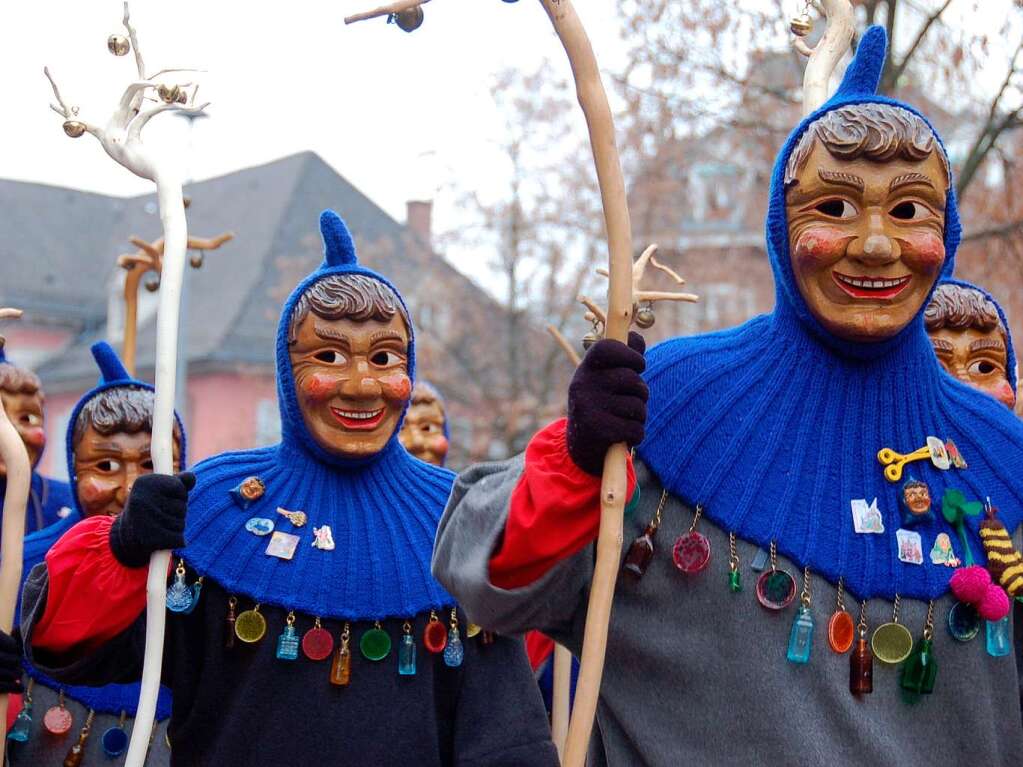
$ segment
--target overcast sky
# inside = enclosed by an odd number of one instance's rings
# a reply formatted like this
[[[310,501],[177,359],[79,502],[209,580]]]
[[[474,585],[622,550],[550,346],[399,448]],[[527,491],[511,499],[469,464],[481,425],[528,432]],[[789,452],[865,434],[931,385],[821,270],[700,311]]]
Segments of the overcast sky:
[[[161,114],[145,130],[146,141],[178,153],[196,179],[214,176],[306,149],[315,151],[376,202],[402,221],[406,199],[432,197],[456,175],[462,188],[493,188],[503,169],[496,163],[491,137],[498,132],[499,119],[488,90],[493,73],[510,64],[532,69],[547,55],[567,78],[568,63],[537,0],[507,3],[496,0],[435,0],[425,7],[426,22],[410,35],[379,19],[345,27],[343,16],[383,4],[375,0],[297,0],[293,2],[212,2],[208,0],[135,0],[130,6],[148,71],[181,66],[203,67],[201,94],[213,101],[206,119],[190,130],[183,119]],[[152,186],[112,162],[90,135],[73,141],[62,134],[60,117],[49,110],[50,88],[41,71],[48,64],[67,103],[79,106],[84,119],[103,123],[134,71],[133,57],[116,58],[106,51],[107,35],[123,32],[120,0],[36,1],[3,4],[0,68],[5,74],[3,140],[0,144],[0,176],[125,195],[149,192]],[[577,3],[603,62],[622,56],[614,0],[585,0]],[[443,198],[435,228],[447,229]]]

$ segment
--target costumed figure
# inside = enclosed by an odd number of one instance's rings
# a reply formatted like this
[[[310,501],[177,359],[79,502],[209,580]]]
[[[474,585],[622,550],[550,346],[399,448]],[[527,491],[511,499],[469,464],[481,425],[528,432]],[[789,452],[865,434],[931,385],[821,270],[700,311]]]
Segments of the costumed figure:
[[[449,447],[449,430],[444,400],[433,385],[425,381],[417,381],[413,388],[409,407],[404,419],[399,436],[401,442],[410,453],[418,459],[437,466],[444,466]]]
[[[646,355],[639,335],[627,345],[603,339],[591,347],[569,386],[567,416],[536,434],[521,457],[471,468],[458,478],[438,533],[433,571],[477,623],[500,632],[544,631],[579,654],[600,514],[600,470],[609,446],[624,442],[637,447],[627,490],[639,503],[625,524],[623,573],[616,588],[590,763],[611,765],[862,764],[1006,763],[1018,759],[1023,749],[1015,659],[990,642],[977,641],[981,610],[948,595],[958,560],[983,562],[978,498],[992,497],[1004,528],[1014,532],[1023,516],[1023,427],[1002,405],[967,387],[951,385],[934,356],[922,316],[938,277],[952,273],[960,229],[946,153],[931,125],[914,108],[875,94],[887,48],[884,31],[867,30],[836,94],[802,122],[783,145],[772,175],[765,239],[776,282],[776,309],[732,330],[665,341]],[[900,501],[909,466],[941,512],[904,529]],[[991,580],[979,587],[990,630],[1009,602],[990,593]],[[954,464],[945,444],[951,439],[969,468]],[[878,509],[882,524],[856,526]],[[939,563],[926,556],[940,538]]]
[[[924,322],[936,355],[943,368],[956,379],[987,393],[1011,409],[1015,408],[1017,378],[1016,359],[1006,319],[1001,308],[991,295],[979,287],[963,281],[950,279],[942,281],[933,293],[924,313]]]
[[[136,479],[153,471],[150,450],[154,394],[152,386],[129,376],[109,344],[99,342],[91,348],[101,373],[100,383],[79,400],[69,420],[66,443],[75,514],[25,538],[23,578],[27,579],[34,565],[40,565],[55,542],[67,534],[62,546],[76,545],[79,536],[95,536],[88,526],[74,527],[76,520],[103,517],[110,519],[121,513]],[[123,764],[139,695],[139,683],[111,684],[98,687],[60,684],[30,663],[25,662],[26,680],[23,707],[8,735],[10,764],[43,767],[84,764]],[[162,686],[158,699],[156,727],[145,765],[153,767],[169,764],[170,753],[165,740],[171,705],[170,691]],[[83,569],[64,585],[77,589],[83,579],[89,579],[102,590],[103,572]],[[185,434],[179,421],[175,430],[175,462],[177,468],[184,462]]]
[[[46,444],[44,407],[45,399],[40,380],[35,373],[7,361],[4,350],[0,347],[0,398],[11,422],[19,432],[26,447],[32,467],[31,488],[26,517],[25,534],[30,534],[62,520],[73,512],[68,483],[42,476],[36,469]],[[0,499],[2,499],[6,480],[6,468],[0,459]]]
[[[327,762],[336,765],[392,764],[555,765],[556,755],[520,642],[475,631],[449,594],[430,575],[429,558],[436,527],[454,478],[450,472],[413,459],[396,439],[414,381],[415,344],[408,313],[397,291],[382,277],[358,264],[349,232],[337,215],[327,210],[320,219],[327,260],[301,283],[284,305],[276,341],[282,442],[270,447],[220,455],[198,464],[193,475],[140,477],[121,516],[87,518],[57,544],[26,584],[21,626],[32,661],[64,681],[93,683],[138,678],[141,669],[147,561],[154,550],[175,548],[175,570],[167,598],[168,616],[163,678],[175,696],[170,727],[171,763],[190,767]],[[202,579],[201,599],[194,595],[196,580]]]

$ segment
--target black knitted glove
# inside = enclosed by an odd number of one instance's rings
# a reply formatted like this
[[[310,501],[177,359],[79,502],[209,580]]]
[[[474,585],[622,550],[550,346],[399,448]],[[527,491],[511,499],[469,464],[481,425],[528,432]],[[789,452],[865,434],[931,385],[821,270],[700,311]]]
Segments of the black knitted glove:
[[[139,477],[134,484],[124,510],[114,521],[110,530],[110,543],[112,552],[118,561],[127,567],[142,567],[148,564],[150,555],[155,551],[180,548],[185,545],[184,534],[188,492],[195,486],[196,476],[188,471],[176,475],[150,474]]]
[[[22,693],[22,644],[16,631],[14,636],[0,630],[0,693]]]
[[[633,447],[643,441],[648,389],[640,374],[645,370],[645,341],[640,334],[630,331],[628,345],[612,340],[600,340],[591,347],[576,371],[569,388],[568,407],[567,446],[573,462],[587,473],[597,476],[601,475],[606,452],[611,445],[624,442]]]

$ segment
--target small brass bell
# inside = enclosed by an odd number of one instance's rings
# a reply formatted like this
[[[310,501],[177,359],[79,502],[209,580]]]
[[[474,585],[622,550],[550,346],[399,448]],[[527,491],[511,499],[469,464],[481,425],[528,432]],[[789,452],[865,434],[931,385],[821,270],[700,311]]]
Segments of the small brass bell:
[[[399,28],[408,33],[413,32],[421,26],[424,20],[424,12],[421,6],[416,7],[399,12],[393,15],[395,22]]]
[[[590,331],[583,337],[582,341],[582,345],[584,350],[588,350],[591,346],[599,340],[599,338],[594,331]]]
[[[191,255],[189,260],[190,264],[193,268],[197,269],[201,268],[204,262],[204,254],[200,252]]]
[[[130,50],[130,42],[126,37],[116,34],[108,36],[107,46],[110,53],[118,57],[126,55]]]
[[[183,103],[184,94],[178,85],[168,86],[161,83],[157,88],[157,93],[160,99],[166,103]]]
[[[84,123],[76,120],[66,120],[62,126],[65,133],[68,137],[75,138],[81,137],[86,131],[86,127]]]
[[[635,324],[642,329],[648,329],[655,324],[655,315],[652,306],[645,304],[639,307],[634,316]]]
[[[160,286],[160,281],[158,277],[149,277],[145,282],[145,286],[146,290],[152,293],[158,291]]]
[[[790,31],[795,35],[799,37],[805,37],[813,30],[813,23],[811,17],[805,11],[791,20],[790,25]]]

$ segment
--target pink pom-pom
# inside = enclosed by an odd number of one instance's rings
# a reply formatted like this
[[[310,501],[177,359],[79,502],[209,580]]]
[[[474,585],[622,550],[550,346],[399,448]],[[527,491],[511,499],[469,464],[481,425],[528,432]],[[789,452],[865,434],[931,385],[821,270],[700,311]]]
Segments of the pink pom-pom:
[[[953,573],[950,582],[950,586],[953,593],[958,600],[976,606],[984,599],[991,584],[991,576],[984,567],[976,565],[958,569]]]
[[[1002,620],[1009,614],[1011,603],[1005,591],[996,584],[990,584],[982,600],[976,604],[977,613],[982,619],[993,622]]]

